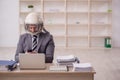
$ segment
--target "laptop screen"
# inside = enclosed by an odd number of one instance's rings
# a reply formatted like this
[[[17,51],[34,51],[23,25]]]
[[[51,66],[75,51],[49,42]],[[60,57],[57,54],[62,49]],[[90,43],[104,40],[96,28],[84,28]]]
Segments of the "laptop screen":
[[[29,54],[21,53],[19,55],[19,59],[20,69],[45,69],[45,57],[44,53],[33,54]]]

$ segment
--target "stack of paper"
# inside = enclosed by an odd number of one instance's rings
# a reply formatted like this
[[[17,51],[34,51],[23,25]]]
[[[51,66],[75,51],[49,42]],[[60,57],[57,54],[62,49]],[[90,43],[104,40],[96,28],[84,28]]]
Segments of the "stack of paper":
[[[73,55],[70,55],[66,56],[58,56],[57,59],[58,62],[71,62],[75,61],[75,57]]]
[[[75,59],[74,55],[70,55],[66,56],[58,56],[57,59],[57,63],[60,65],[73,66],[73,63],[77,62],[76,61],[76,57]]]
[[[90,63],[74,63],[73,66],[73,71],[74,71],[87,72],[92,71],[92,67]]]

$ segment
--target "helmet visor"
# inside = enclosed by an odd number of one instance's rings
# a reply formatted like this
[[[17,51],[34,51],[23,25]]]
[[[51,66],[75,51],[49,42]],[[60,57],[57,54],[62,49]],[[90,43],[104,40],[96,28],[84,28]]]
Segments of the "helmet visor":
[[[43,28],[38,24],[27,24],[26,30],[32,33],[36,33],[41,32],[39,31]]]

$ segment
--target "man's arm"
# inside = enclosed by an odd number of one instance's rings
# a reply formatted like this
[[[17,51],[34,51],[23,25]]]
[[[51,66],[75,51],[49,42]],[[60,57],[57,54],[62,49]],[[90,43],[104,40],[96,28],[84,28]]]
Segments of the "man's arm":
[[[54,56],[54,49],[55,47],[53,37],[51,36],[46,49],[46,63],[52,63]]]
[[[19,53],[24,53],[23,44],[23,39],[22,34],[19,39],[19,43],[18,41],[16,52],[15,57],[15,61],[19,62]]]

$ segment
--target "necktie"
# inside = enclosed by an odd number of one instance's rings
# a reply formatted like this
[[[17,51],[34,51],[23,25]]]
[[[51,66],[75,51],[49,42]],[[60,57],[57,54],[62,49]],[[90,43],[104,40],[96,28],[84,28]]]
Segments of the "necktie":
[[[34,52],[37,47],[37,36],[35,35],[33,35],[32,47],[32,52],[33,50]]]

